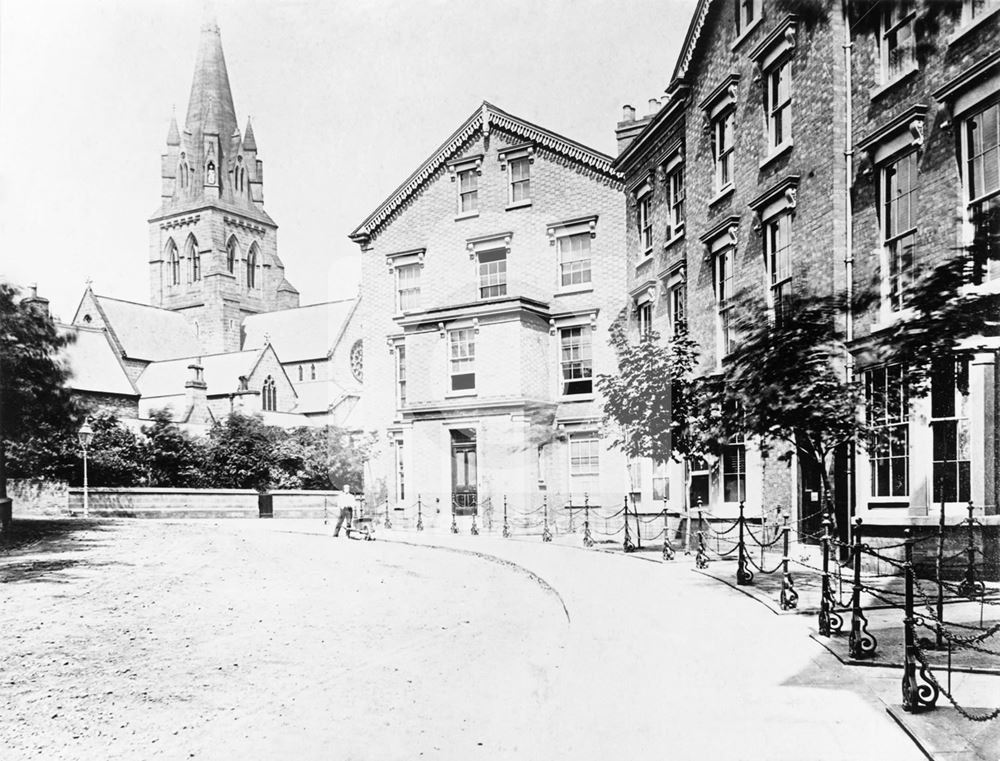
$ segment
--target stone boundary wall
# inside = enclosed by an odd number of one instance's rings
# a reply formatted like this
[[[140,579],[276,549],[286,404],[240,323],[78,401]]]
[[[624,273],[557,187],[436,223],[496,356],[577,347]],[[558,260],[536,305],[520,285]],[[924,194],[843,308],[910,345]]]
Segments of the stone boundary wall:
[[[339,513],[339,503],[338,499],[342,492],[334,491],[279,490],[271,491],[274,518],[315,518],[335,521]]]
[[[68,486],[67,481],[42,479],[8,479],[7,484],[8,497],[12,498],[14,518],[29,516],[64,516],[67,510]]]
[[[258,493],[253,490],[219,489],[151,488],[115,488],[93,487],[88,490],[90,515],[102,517],[197,518],[258,518]],[[69,488],[68,510],[70,515],[83,515],[83,488]]]
[[[126,488],[90,487],[89,492],[89,515],[98,517],[197,518],[259,518],[258,491],[246,489]],[[268,493],[272,497],[273,518],[335,518],[339,511],[338,503],[339,491],[276,490]],[[53,514],[83,515],[83,489],[76,487],[67,489],[63,490],[69,493],[64,497],[62,510]]]

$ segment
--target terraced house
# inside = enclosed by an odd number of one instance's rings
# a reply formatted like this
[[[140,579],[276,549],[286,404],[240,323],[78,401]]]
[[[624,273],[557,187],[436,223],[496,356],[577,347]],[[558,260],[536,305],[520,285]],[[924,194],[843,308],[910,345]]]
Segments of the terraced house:
[[[1000,170],[997,107],[1000,100],[999,3],[978,1],[951,4],[863,3],[792,3],[766,0],[702,1],[697,7],[663,101],[653,101],[650,115],[637,119],[629,106],[617,130],[627,202],[628,285],[634,334],[651,327],[668,335],[682,322],[701,348],[700,374],[719,372],[738,339],[728,320],[736,293],[762,297],[776,320],[790,294],[853,294],[874,287],[878,297],[872,309],[842,316],[853,353],[848,362],[868,389],[867,416],[878,429],[875,442],[840,457],[837,511],[842,528],[855,513],[891,532],[927,520],[929,506],[943,500],[954,514],[970,499],[995,514],[998,459],[996,444],[996,339],[972,339],[952,366],[938,371],[930,399],[909,399],[901,392],[901,368],[880,366],[868,350],[872,337],[906,312],[908,287],[917,274],[972,242],[976,212],[997,206]],[[647,462],[643,489],[652,494],[666,475],[678,488],[670,490],[670,506],[679,509],[700,500],[716,514],[732,516],[743,499],[754,511],[788,507],[807,533],[819,530],[819,476],[803,463],[761,457],[754,441],[732,440],[721,457],[665,466]],[[997,227],[977,231],[996,245]],[[994,288],[992,268],[978,288]]]
[[[361,318],[366,349],[366,429],[377,431],[381,440],[371,461],[369,492],[385,495],[392,507],[413,512],[419,495],[426,521],[449,520],[453,506],[460,517],[496,509],[505,496],[520,510],[537,508],[545,498],[553,506],[590,499],[619,501],[627,490],[626,465],[600,432],[601,406],[594,375],[614,368],[606,330],[620,309],[625,280],[619,252],[625,229],[620,180],[610,157],[484,103],[350,235],[362,248]]]

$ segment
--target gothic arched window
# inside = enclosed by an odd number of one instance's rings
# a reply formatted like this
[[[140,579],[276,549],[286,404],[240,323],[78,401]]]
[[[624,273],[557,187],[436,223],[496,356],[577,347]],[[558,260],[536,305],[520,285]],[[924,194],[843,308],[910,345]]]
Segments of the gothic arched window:
[[[185,189],[188,187],[189,181],[189,168],[184,153],[181,153],[181,160],[178,166],[177,177],[180,188]]]
[[[262,386],[262,402],[263,410],[268,411],[275,411],[277,406],[276,402],[277,398],[276,389],[276,384],[272,376],[268,375]]]
[[[172,239],[169,239],[167,245],[167,252],[166,257],[169,281],[171,285],[179,285],[181,281],[180,278],[180,260],[176,245]]]
[[[255,242],[251,247],[246,260],[246,283],[248,289],[253,289],[257,287],[258,249]]]
[[[235,274],[236,262],[238,258],[238,244],[235,236],[231,236],[227,244],[227,271],[231,274]]]
[[[190,262],[190,273],[192,282],[200,281],[201,277],[201,271],[200,252],[198,249],[197,241],[192,234],[188,239],[187,244],[187,249],[186,254]]]

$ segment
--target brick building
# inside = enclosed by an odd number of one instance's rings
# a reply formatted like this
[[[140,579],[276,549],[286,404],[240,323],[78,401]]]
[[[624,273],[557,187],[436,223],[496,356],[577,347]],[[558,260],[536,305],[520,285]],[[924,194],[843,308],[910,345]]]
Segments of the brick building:
[[[368,475],[368,491],[400,509],[411,509],[419,495],[426,505],[438,505],[445,521],[453,501],[459,514],[498,508],[504,495],[520,510],[539,507],[544,496],[553,505],[582,501],[585,492],[595,503],[620,500],[627,490],[625,463],[600,432],[601,402],[594,384],[595,375],[614,367],[606,329],[620,311],[625,282],[619,251],[624,229],[620,179],[609,157],[484,103],[350,235],[362,248],[362,321],[366,344],[365,428],[381,435]],[[427,508],[429,521],[438,514]]]
[[[993,249],[981,282],[966,287],[993,294],[1000,290],[1000,244],[1000,2],[967,1],[950,4],[857,6],[852,17],[852,51],[851,124],[856,161],[853,174],[853,280],[856,290],[875,282],[879,300],[868,310],[854,315],[855,355],[870,398],[869,422],[876,426],[876,447],[858,454],[855,493],[856,509],[868,525],[889,526],[935,522],[943,501],[948,520],[963,518],[968,501],[996,516],[1000,452],[996,444],[999,403],[997,337],[969,339],[953,362],[934,371],[930,396],[899,404],[903,368],[879,364],[867,349],[873,335],[906,317],[908,291],[916,277],[970,245],[975,235],[974,220],[991,215],[979,232]]]
[[[971,241],[969,213],[976,206],[997,206],[998,19],[997,2],[916,6],[888,3],[789,3],[778,0],[702,1],[698,4],[663,101],[651,101],[651,115],[638,119],[630,106],[618,126],[619,156],[615,165],[625,176],[629,292],[634,332],[648,325],[668,335],[681,320],[701,349],[699,374],[720,371],[734,340],[727,314],[741,293],[763,298],[773,312],[790,294],[855,294],[875,283],[881,299],[869,312],[841,316],[854,356],[847,358],[871,392],[899,382],[894,370],[868,365],[867,337],[898,317],[912,273]],[[874,459],[864,446],[840,460],[837,513],[842,527],[851,513],[898,527],[926,515],[932,480],[948,470],[953,508],[969,497],[995,512],[995,343],[974,341],[979,352],[956,372],[970,376],[969,393],[943,405],[938,435],[926,399],[883,412],[885,432]],[[761,457],[754,441],[732,441],[723,456],[658,469],[649,463],[644,488],[652,492],[665,470],[675,484],[670,500],[679,510],[700,498],[717,515],[732,515],[744,499],[752,516],[778,505],[791,509],[806,530],[817,530],[819,478],[800,462]],[[940,453],[959,447],[967,456],[945,464]]]

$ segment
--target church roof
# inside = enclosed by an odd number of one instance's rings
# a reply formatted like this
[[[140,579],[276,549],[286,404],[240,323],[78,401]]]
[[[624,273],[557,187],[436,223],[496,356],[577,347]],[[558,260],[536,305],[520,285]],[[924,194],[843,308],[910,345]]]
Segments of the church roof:
[[[240,387],[240,376],[250,377],[262,353],[259,349],[210,355],[192,356],[152,363],[144,369],[137,382],[137,387],[144,398],[172,396],[184,393],[185,383],[191,379],[192,372],[188,366],[198,361],[204,369],[203,377],[206,384],[208,396],[229,394],[238,391]]]
[[[128,358],[155,361],[196,355],[201,345],[192,326],[182,314],[165,309],[95,294],[95,299],[105,318],[106,324]]]
[[[327,412],[332,405],[348,394],[339,384],[330,380],[314,381],[295,384],[295,389],[298,396],[298,402],[294,411],[301,414],[314,414]]]
[[[360,242],[368,238],[388,220],[462,148],[478,129],[487,135],[492,125],[503,129],[527,141],[533,141],[539,146],[572,162],[617,185],[621,185],[622,177],[613,167],[613,158],[506,112],[485,101],[468,119],[349,235],[350,239]]]
[[[243,345],[244,349],[259,349],[269,341],[282,363],[306,361],[326,358],[334,348],[357,305],[357,298],[327,302],[249,316],[243,322],[245,337]]]
[[[120,395],[137,396],[138,392],[127,375],[106,332],[99,328],[89,328],[81,326],[59,325],[60,332],[73,335],[76,339],[65,346],[61,353],[61,360],[67,364],[71,373],[66,385],[71,390]]]
[[[212,127],[212,131],[225,137],[232,135],[237,129],[235,110],[218,26],[213,20],[203,25],[185,123],[185,131],[193,135],[198,135],[208,127]],[[206,124],[210,118],[217,123],[213,125]]]

